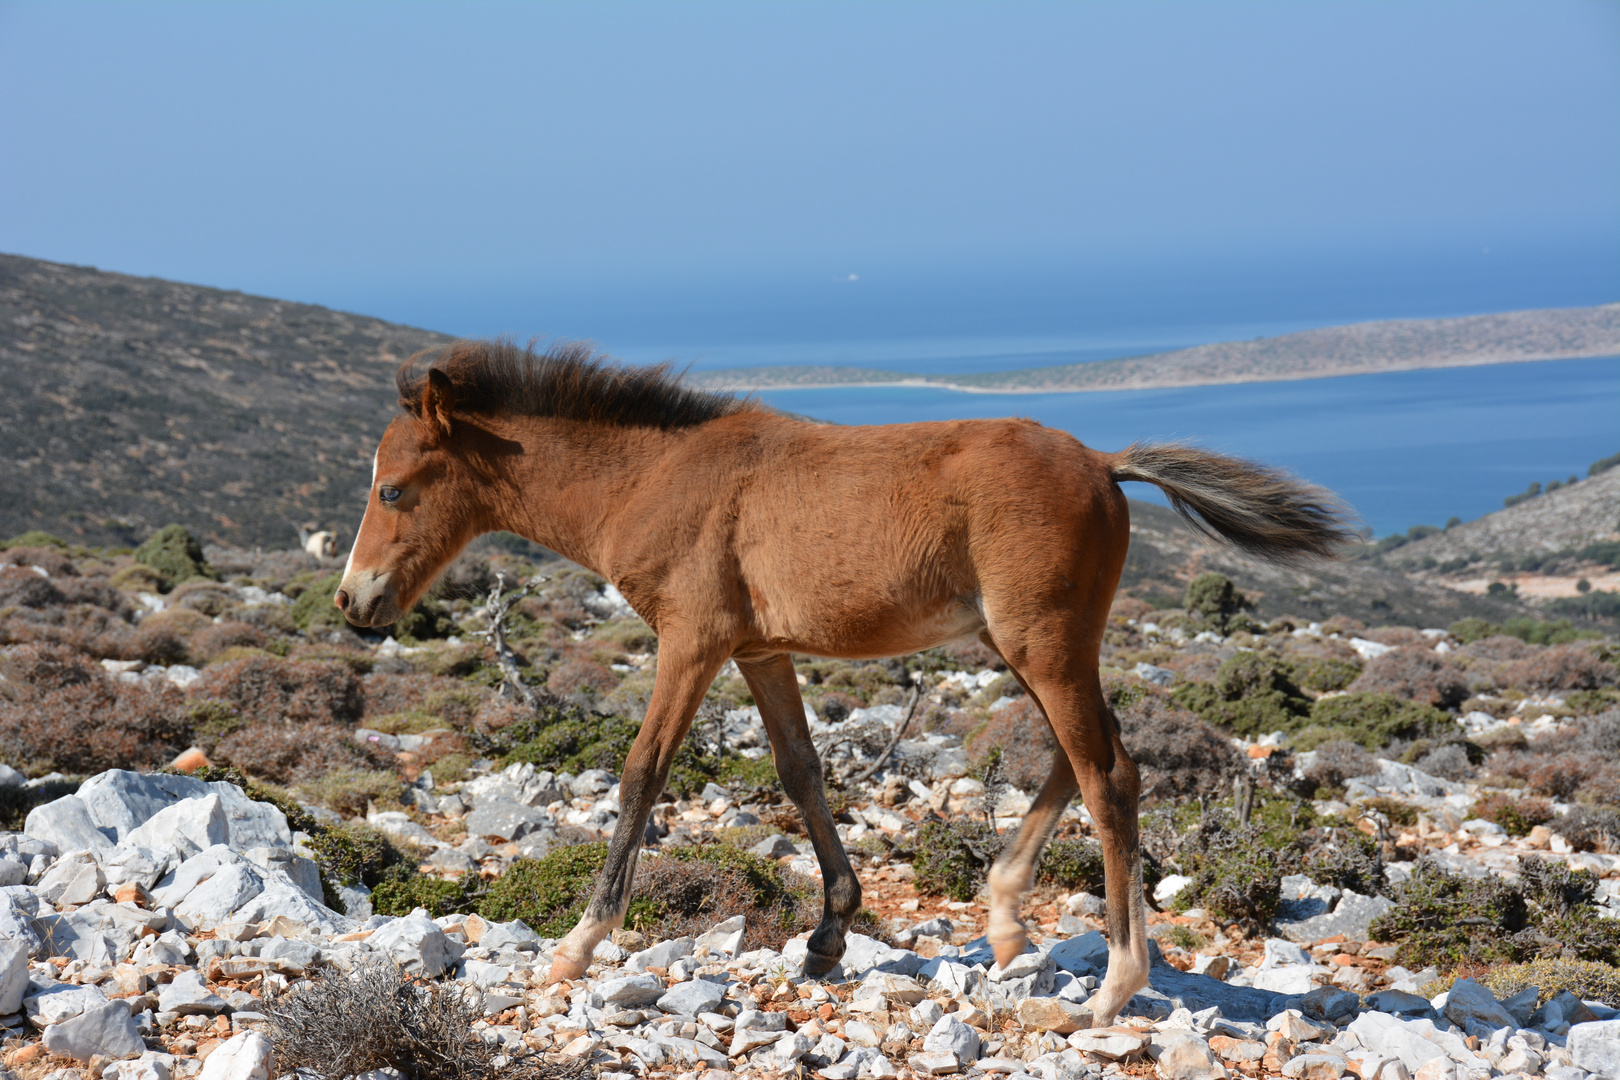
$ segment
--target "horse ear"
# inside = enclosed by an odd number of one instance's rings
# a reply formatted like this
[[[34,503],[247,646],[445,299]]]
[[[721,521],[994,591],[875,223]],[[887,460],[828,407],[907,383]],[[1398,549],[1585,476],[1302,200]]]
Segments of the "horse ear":
[[[417,418],[434,444],[450,435],[455,396],[453,384],[449,376],[440,369],[430,367],[426,385],[423,389]]]

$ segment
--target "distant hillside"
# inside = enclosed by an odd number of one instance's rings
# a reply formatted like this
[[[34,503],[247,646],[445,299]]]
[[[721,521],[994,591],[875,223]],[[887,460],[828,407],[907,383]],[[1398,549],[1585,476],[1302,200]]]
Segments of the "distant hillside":
[[[296,540],[293,523],[355,526],[364,501],[375,443],[395,409],[394,370],[402,359],[420,348],[452,340],[442,335],[329,309],[0,254],[0,460],[0,538],[38,527],[90,544],[127,543],[172,520],[220,543],[282,547]]]
[[[1403,564],[1430,557],[1440,562],[1458,558],[1515,558],[1581,548],[1600,541],[1620,539],[1620,467],[1607,471],[1405,545],[1397,549],[1394,555]]]
[[[1180,598],[1188,581],[1197,573],[1214,570],[1225,574],[1256,602],[1257,614],[1268,619],[1286,615],[1320,621],[1340,614],[1373,625],[1444,627],[1461,618],[1472,616],[1498,622],[1531,612],[1517,598],[1470,595],[1357,558],[1298,569],[1271,565],[1198,535],[1167,508],[1131,500],[1131,544],[1119,591],[1161,604]]]
[[[980,375],[924,376],[866,369],[827,367],[755,367],[690,373],[688,380],[699,386],[728,389],[891,384],[936,386],[974,392],[1023,393],[1136,389],[1314,378],[1404,370],[1613,355],[1620,355],[1620,307],[1619,303],[1587,308],[1533,310],[1458,318],[1379,321],[1307,331],[1277,337],[1207,345],[1144,356]]]

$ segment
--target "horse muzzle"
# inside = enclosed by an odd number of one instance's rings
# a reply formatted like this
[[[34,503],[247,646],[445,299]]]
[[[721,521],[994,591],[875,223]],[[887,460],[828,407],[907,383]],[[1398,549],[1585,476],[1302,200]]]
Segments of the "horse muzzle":
[[[335,604],[351,624],[362,627],[385,626],[396,622],[403,614],[398,604],[396,594],[387,572],[363,571],[352,571],[342,582],[334,598]]]

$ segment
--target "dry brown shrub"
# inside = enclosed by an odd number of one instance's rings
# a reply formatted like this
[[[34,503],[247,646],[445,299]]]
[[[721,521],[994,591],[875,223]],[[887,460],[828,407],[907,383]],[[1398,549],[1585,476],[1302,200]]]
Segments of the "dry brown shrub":
[[[1427,648],[1429,643],[1418,630],[1408,627],[1394,626],[1396,627],[1380,627],[1368,630],[1359,636],[1392,647],[1416,647]]]
[[[1542,692],[1596,689],[1616,683],[1617,672],[1614,666],[1601,660],[1587,647],[1577,644],[1564,644],[1540,650],[1537,654],[1503,665],[1498,674],[1503,685],[1515,688]]]
[[[1133,619],[1142,620],[1152,615],[1155,609],[1151,605],[1142,599],[1121,594],[1117,594],[1110,608],[1110,619]]]
[[[782,875],[799,895],[790,895],[764,908],[757,903],[755,886],[742,869],[699,858],[643,857],[638,865],[633,895],[657,905],[657,934],[666,939],[705,934],[716,922],[741,914],[747,919],[742,951],[764,948],[779,949],[785,940],[814,929],[820,918],[819,887],[808,879],[788,871]]]
[[[1424,704],[1450,708],[1467,699],[1468,689],[1461,671],[1442,657],[1422,647],[1403,646],[1367,662],[1362,672],[1348,688],[1350,692],[1383,692]]]
[[[969,759],[975,768],[982,767],[991,750],[999,747],[1001,751],[999,771],[1002,779],[1025,792],[1036,792],[1049,776],[1057,745],[1045,717],[1033,699],[1023,696],[992,714],[989,720],[970,735],[966,742]]]
[[[0,700],[0,756],[9,762],[28,765],[33,772],[53,769],[70,773],[93,773],[112,768],[151,769],[163,765],[187,744],[189,729],[183,718],[184,696],[169,684],[128,683],[110,679],[98,672],[86,680],[82,666],[35,662],[34,693],[17,701]]]
[[[237,604],[232,588],[221,582],[196,577],[179,585],[169,596],[168,601],[171,606],[194,610],[210,617],[218,617]]]
[[[603,665],[587,659],[573,658],[564,660],[552,669],[547,678],[547,689],[560,696],[567,696],[586,689],[600,693],[610,690],[620,682],[618,675]]]
[[[1521,659],[1535,654],[1539,647],[1531,645],[1516,637],[1498,635],[1478,640],[1459,649],[1458,655],[1492,661],[1504,661]]]
[[[1126,750],[1141,771],[1142,798],[1165,799],[1217,795],[1229,792],[1232,779],[1247,768],[1246,760],[1225,734],[1173,703],[1165,692],[1147,692],[1115,708]]]
[[[19,608],[0,627],[0,644],[39,643],[53,645],[99,658],[120,659],[139,658],[131,654],[135,639],[132,628],[114,613],[89,605],[74,605],[37,609]]]
[[[191,696],[224,700],[236,707],[246,723],[306,723],[352,725],[363,715],[363,700],[359,682],[352,669],[340,663],[325,661],[297,662],[261,655],[209,667],[191,688]]]
[[[1346,637],[1364,635],[1367,629],[1364,623],[1352,617],[1341,615],[1335,615],[1324,621],[1321,628],[1324,635],[1336,633]]]
[[[960,668],[972,670],[987,670],[1003,671],[1007,670],[1006,664],[1000,656],[977,639],[950,643],[939,647],[937,651]]]
[[[66,554],[55,548],[49,547],[17,547],[0,551],[0,565],[25,567],[38,566],[53,578],[76,575],[77,571],[72,560]]]
[[[1320,745],[1316,750],[1314,763],[1305,770],[1305,778],[1318,785],[1333,788],[1341,788],[1351,778],[1370,775],[1379,772],[1379,767],[1376,758],[1359,744],[1345,740],[1330,740]]]
[[[472,729],[478,733],[487,736],[492,736],[519,721],[532,718],[533,711],[520,703],[507,698],[491,696],[483,702],[473,717],[471,723]]]
[[[204,663],[211,662],[232,648],[263,648],[268,642],[267,636],[257,628],[239,621],[223,621],[201,630],[191,639],[190,652],[195,659]]]
[[[0,568],[0,606],[19,606],[37,609],[65,604],[67,599],[51,580],[26,567],[6,566]]]
[[[182,663],[189,659],[190,653],[185,639],[168,625],[161,624],[151,625],[143,624],[135,630],[125,659],[139,659],[151,664],[167,666]]]
[[[1179,674],[1183,681],[1206,682],[1213,682],[1220,668],[1220,661],[1213,652],[1191,652],[1183,651],[1175,657],[1166,661],[1162,666]]]
[[[10,670],[33,690],[42,693],[91,682],[104,677],[102,670],[83,655],[51,644],[31,643],[14,648],[8,655]]]
[[[334,770],[349,769],[374,770],[393,766],[388,754],[355,742],[350,729],[327,723],[307,721],[274,722],[260,721],[221,737],[211,756],[216,763],[232,765],[249,774],[285,784],[314,779]]]
[[[213,625],[212,619],[202,613],[186,608],[171,608],[144,616],[139,625],[143,628],[163,628],[187,640],[197,633]]]

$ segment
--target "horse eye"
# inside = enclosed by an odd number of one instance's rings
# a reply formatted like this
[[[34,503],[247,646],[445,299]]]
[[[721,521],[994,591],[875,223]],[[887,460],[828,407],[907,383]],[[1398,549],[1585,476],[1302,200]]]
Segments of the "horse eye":
[[[378,495],[381,501],[385,503],[392,503],[397,502],[401,495],[400,489],[390,486],[384,486],[379,489]]]

